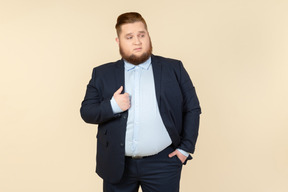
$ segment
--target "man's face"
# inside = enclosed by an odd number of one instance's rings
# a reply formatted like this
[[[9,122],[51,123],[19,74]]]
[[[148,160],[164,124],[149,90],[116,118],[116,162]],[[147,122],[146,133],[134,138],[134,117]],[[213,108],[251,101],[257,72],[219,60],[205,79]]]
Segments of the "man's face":
[[[136,23],[131,23],[122,25],[121,27],[121,31],[118,38],[116,38],[117,43],[118,43],[121,56],[130,63],[137,65],[144,62],[145,61],[151,56],[152,50],[152,46],[149,35],[148,31],[145,28],[144,24],[141,22],[134,22]]]

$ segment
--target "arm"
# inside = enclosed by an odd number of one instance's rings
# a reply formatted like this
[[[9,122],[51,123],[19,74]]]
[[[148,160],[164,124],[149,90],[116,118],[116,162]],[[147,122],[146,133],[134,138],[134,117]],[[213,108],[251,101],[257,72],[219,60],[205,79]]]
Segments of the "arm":
[[[97,88],[97,81],[96,68],[94,68],[92,75],[92,77],[87,86],[86,93],[83,101],[82,102],[80,111],[82,119],[87,123],[98,124],[109,120],[113,118],[114,116],[110,102],[110,98],[102,98],[101,92],[100,91],[98,86]]]
[[[196,143],[198,135],[199,125],[201,110],[197,96],[193,85],[188,74],[184,68],[181,62],[180,63],[180,86],[182,91],[183,97],[183,114],[182,131],[181,138],[182,136],[181,143],[179,147],[179,148],[185,151],[190,153],[194,153]]]
[[[201,111],[198,99],[193,85],[188,74],[183,66],[181,62],[179,62],[180,69],[177,74],[178,74],[178,81],[181,91],[183,99],[182,114],[182,124],[181,139],[180,144],[175,151],[169,154],[169,157],[177,156],[181,160],[183,164],[186,164],[186,161],[193,158],[188,153],[194,153],[196,141],[198,136],[199,122],[199,118]]]
[[[101,90],[100,86],[96,86],[98,85],[100,80],[98,76],[97,75],[96,68],[95,68],[92,73],[92,77],[87,86],[86,94],[81,106],[80,112],[83,120],[88,123],[97,124],[109,121],[118,115],[115,113],[119,113],[125,111],[130,108],[130,104],[129,95],[130,94],[126,93],[121,94],[122,90],[123,90],[123,86],[122,86],[113,94],[113,98],[111,99],[112,96],[107,97],[109,98],[103,96],[103,91],[105,90]],[[115,111],[115,103],[120,109]],[[110,87],[106,85],[106,87],[108,87],[109,88]]]

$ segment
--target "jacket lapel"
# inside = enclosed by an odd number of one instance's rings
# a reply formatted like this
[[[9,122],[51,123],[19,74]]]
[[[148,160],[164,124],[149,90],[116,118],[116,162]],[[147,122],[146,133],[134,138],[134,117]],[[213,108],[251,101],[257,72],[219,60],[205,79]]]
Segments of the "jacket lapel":
[[[160,95],[161,87],[161,83],[162,69],[161,71],[162,64],[159,62],[158,61],[157,56],[156,58],[153,54],[151,57],[152,62],[152,66],[154,78],[155,88],[156,96],[159,109],[160,107]]]
[[[125,87],[125,79],[124,75],[125,77],[124,66],[124,62],[122,58],[121,60],[120,60],[116,62],[116,66],[114,74],[116,78],[116,88],[117,88],[116,90],[120,88],[120,86],[123,86],[123,90],[122,93],[124,93]]]

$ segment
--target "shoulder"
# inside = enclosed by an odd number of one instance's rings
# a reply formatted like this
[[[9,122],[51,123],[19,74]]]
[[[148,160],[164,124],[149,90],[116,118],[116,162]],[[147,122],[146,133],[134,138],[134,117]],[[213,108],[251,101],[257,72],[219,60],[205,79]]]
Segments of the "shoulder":
[[[177,59],[170,58],[156,55],[152,55],[152,63],[154,59],[155,62],[157,62],[170,64],[174,64],[181,63],[181,61]]]
[[[181,61],[177,59],[174,59],[160,56],[154,55],[152,55],[152,63],[153,65],[157,65],[162,66],[167,69],[179,71],[180,70],[184,67]]]
[[[93,68],[94,73],[95,71],[99,72],[103,72],[111,70],[115,70],[116,69],[119,67],[124,66],[124,64],[123,60],[118,60],[118,61],[106,63],[104,64],[102,64]]]

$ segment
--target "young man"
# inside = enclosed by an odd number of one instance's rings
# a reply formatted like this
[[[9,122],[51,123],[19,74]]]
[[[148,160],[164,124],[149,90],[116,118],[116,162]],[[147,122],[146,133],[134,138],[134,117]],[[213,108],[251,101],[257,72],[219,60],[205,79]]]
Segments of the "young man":
[[[84,121],[88,123],[98,124],[97,143],[96,172],[103,180],[103,192],[137,192],[140,185],[143,192],[178,192],[182,166],[189,159],[193,159],[189,154],[194,152],[199,126],[199,118],[201,111],[198,99],[193,85],[185,69],[180,61],[153,55],[151,41],[145,21],[139,13],[132,12],[123,14],[118,17],[116,26],[117,34],[117,41],[122,59],[118,61],[102,65],[94,68],[91,79],[87,87],[86,94],[81,107],[81,115]]]

